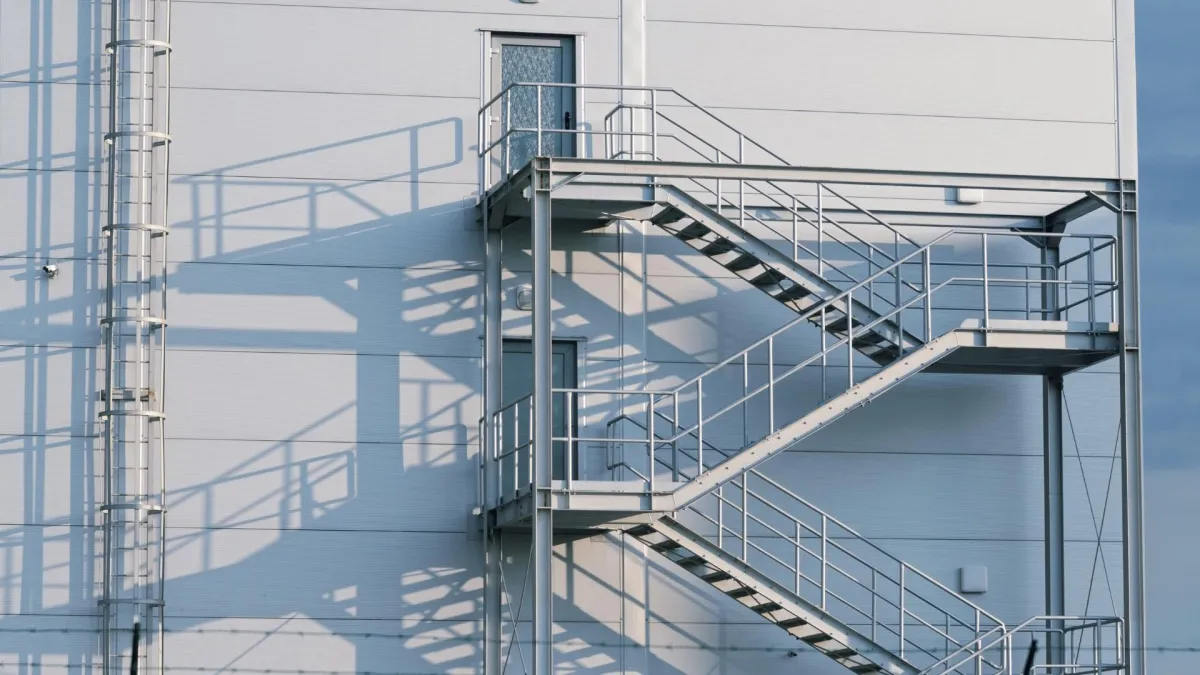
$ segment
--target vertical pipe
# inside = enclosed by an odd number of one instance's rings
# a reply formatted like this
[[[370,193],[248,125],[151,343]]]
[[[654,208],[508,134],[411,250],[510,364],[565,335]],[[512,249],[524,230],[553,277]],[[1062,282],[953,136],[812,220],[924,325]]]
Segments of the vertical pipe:
[[[1043,421],[1044,543],[1045,614],[1049,616],[1065,616],[1065,542],[1064,473],[1063,378],[1059,374],[1042,377]],[[1060,259],[1059,238],[1047,237],[1041,253],[1044,285],[1042,289],[1043,317],[1047,322],[1061,320],[1057,302],[1058,285],[1056,284]],[[1063,663],[1065,659],[1061,621],[1047,621],[1046,655],[1049,663]]]
[[[551,249],[551,176],[544,158],[534,157],[534,170],[531,174],[531,205],[534,309],[533,314],[533,417],[534,427],[533,450],[534,490],[532,495],[534,510],[533,537],[533,675],[551,675],[553,671],[552,630],[552,558],[553,532],[551,495],[552,473],[552,432],[553,418],[551,393],[553,384],[552,355],[552,322],[550,253]],[[538,148],[541,148],[540,91],[539,86]]]
[[[501,380],[502,338],[501,331],[502,237],[501,230],[490,222],[490,204],[483,196],[482,213],[485,244],[484,309],[484,406],[486,444],[483,449],[484,502],[481,506],[485,539],[484,648],[484,671],[488,673],[500,672],[501,664],[502,606],[501,580],[502,549],[500,532],[492,527],[490,509],[499,505],[501,493],[500,464],[494,459],[502,449],[499,443],[502,425],[497,423],[496,415],[501,404]]]
[[[1128,662],[1128,675],[1146,675],[1143,506],[1142,400],[1140,348],[1140,270],[1136,190],[1133,181],[1122,181],[1119,203],[1119,278],[1121,422],[1123,565],[1124,596],[1123,611],[1127,622],[1125,651]]]
[[[718,215],[721,215],[723,202],[723,187],[721,178],[716,178],[716,211]],[[715,163],[720,164],[722,159],[722,154],[719,149],[715,149]]]

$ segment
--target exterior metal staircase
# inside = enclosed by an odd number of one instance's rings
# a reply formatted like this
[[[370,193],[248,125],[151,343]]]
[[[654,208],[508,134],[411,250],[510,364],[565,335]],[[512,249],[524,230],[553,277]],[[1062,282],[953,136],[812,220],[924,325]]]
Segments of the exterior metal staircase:
[[[536,129],[509,129],[501,139],[480,138],[482,190],[498,202],[498,229],[527,215],[537,219],[535,201],[557,190],[573,217],[591,211],[599,221],[635,218],[652,224],[794,313],[793,320],[675,387],[655,390],[551,389],[552,404],[572,411],[596,395],[610,411],[602,437],[569,421],[564,434],[548,434],[556,448],[604,447],[606,475],[584,477],[575,466],[575,450],[566,451],[564,478],[537,484],[534,395],[496,407],[481,423],[490,449],[483,460],[490,528],[528,528],[538,512],[553,511],[555,530],[622,530],[702,581],[854,673],[1013,675],[1018,640],[1031,633],[1070,641],[1069,662],[1043,665],[1053,675],[1124,671],[1123,623],[1112,617],[1037,617],[1012,627],[756,470],[763,463],[921,372],[1060,375],[1107,360],[1119,352],[1116,237],[1008,227],[945,227],[919,241],[804,170],[797,169],[684,97],[710,123],[736,134],[737,150],[729,153],[664,113],[652,89],[647,104],[621,104],[605,118],[603,160],[536,159],[489,191],[493,152],[506,152],[513,135],[544,133],[540,112]],[[1082,198],[1058,211],[1077,217],[1109,204],[1086,187]],[[1030,243],[1069,254],[1035,263],[1016,252]],[[771,166],[747,166],[747,144],[763,151]],[[662,146],[669,139],[695,157],[667,157]],[[510,98],[501,93],[480,112],[491,117],[491,105],[510,106]],[[565,174],[550,178],[556,162]],[[823,202],[832,196],[837,212]]]

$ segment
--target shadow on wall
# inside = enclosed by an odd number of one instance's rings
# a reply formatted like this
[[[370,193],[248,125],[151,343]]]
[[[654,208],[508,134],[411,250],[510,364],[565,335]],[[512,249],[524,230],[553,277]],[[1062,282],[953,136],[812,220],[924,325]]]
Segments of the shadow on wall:
[[[321,373],[299,373],[287,382],[313,388],[285,393],[330,405],[264,442],[249,429],[222,428],[221,413],[238,409],[237,420],[278,407],[269,383],[219,382],[212,399],[198,381],[171,385],[176,411],[169,452],[168,647],[173,667],[204,672],[269,670],[280,663],[303,664],[307,671],[478,672],[482,600],[479,545],[466,534],[466,506],[475,500],[475,421],[478,374],[476,350],[481,236],[472,228],[474,204],[426,194],[422,175],[464,163],[464,121],[447,118],[176,178],[172,197],[191,212],[172,217],[173,301],[182,320],[170,330],[173,371],[283,359],[310,351],[353,360],[350,396],[336,401],[341,389],[323,392]],[[99,88],[63,83],[57,72],[74,66],[77,77],[90,82],[92,69],[75,62],[27,71],[29,82],[0,82],[0,88],[29,92],[29,159],[0,167],[0,179],[25,185],[25,240],[0,253],[0,275],[25,286],[26,296],[0,312],[0,368],[24,378],[20,426],[0,438],[0,465],[8,477],[19,475],[22,489],[0,499],[7,525],[0,526],[0,665],[34,673],[96,664],[98,453],[95,397],[101,250],[97,238],[102,219],[101,155],[94,143],[101,121]],[[373,143],[406,139],[410,154],[395,159],[401,170],[360,182],[269,179],[272,164],[333,150],[371,153]],[[306,319],[303,330],[277,326],[270,319],[225,327],[191,299],[209,297],[235,306],[242,297],[288,306],[289,299],[312,299],[341,313],[337,327]],[[586,643],[617,644],[622,638],[604,623],[587,621],[580,637],[568,623],[561,639],[573,645],[560,661],[578,672],[610,672],[612,663]],[[78,86],[74,153],[62,156],[51,152],[52,97]],[[453,157],[422,165],[422,139],[454,137]],[[71,288],[45,283],[38,271],[48,257],[70,267]],[[79,52],[94,54],[90,26],[101,23],[85,10]],[[47,169],[65,170],[74,180],[64,183]],[[466,351],[438,347],[442,343],[472,344]],[[48,1],[34,9],[39,20],[52,9]]]

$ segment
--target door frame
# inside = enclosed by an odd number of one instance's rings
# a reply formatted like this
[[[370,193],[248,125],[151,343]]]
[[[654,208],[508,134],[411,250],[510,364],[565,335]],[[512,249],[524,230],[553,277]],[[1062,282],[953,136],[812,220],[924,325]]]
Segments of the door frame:
[[[571,84],[583,85],[583,53],[584,33],[527,33],[508,31],[482,31],[484,51],[480,106],[499,93],[499,84],[502,80],[502,45],[559,46],[563,51],[563,72],[572,76]],[[585,97],[582,88],[563,88],[563,109],[572,115],[572,128],[577,129],[585,128],[581,122],[585,117]],[[559,134],[560,156],[573,157],[580,156],[579,134]],[[500,118],[487,121],[490,127],[489,138],[498,139],[501,133]]]
[[[576,339],[553,339],[552,344],[551,364],[553,369],[554,355],[564,355],[564,363],[570,367],[564,374],[564,388],[571,389],[580,388],[580,365],[579,361],[581,341]],[[533,355],[532,338],[520,336],[504,336],[501,341],[500,379],[501,385],[501,405],[505,406],[513,402],[503,399],[503,371],[504,355],[510,353],[524,353]],[[580,434],[579,396],[572,396],[571,401],[571,409],[566,412],[566,423],[569,429],[573,429],[575,437]],[[572,480],[579,480],[579,441],[575,440],[570,445],[569,451],[572,459]],[[551,399],[551,407],[555,406],[553,393]],[[512,349],[515,345],[520,349]]]

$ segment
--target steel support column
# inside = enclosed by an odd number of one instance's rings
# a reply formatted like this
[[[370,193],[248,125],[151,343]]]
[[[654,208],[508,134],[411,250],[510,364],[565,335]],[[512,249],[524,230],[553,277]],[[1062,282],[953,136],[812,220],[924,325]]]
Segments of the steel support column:
[[[1044,515],[1045,577],[1045,614],[1052,616],[1066,616],[1065,599],[1064,463],[1063,458],[1063,378],[1058,375],[1043,376]],[[1067,663],[1061,621],[1052,621],[1048,624],[1046,663],[1057,664]],[[1058,239],[1050,239],[1042,250],[1043,276],[1048,281],[1056,281],[1060,255]],[[1059,289],[1055,283],[1043,285],[1043,309],[1048,310],[1045,319],[1060,320],[1059,305]]]
[[[1145,633],[1143,499],[1142,415],[1141,395],[1139,263],[1136,189],[1133,181],[1126,181],[1119,199],[1119,232],[1118,236],[1120,288],[1119,299],[1120,327],[1121,445],[1123,500],[1123,543],[1124,613],[1126,624],[1127,675],[1146,675]]]
[[[484,304],[484,438],[480,439],[483,481],[481,512],[485,551],[484,628],[484,675],[498,675],[501,671],[502,605],[501,567],[503,554],[501,532],[493,527],[491,509],[499,503],[499,469],[492,459],[497,453],[493,416],[502,404],[501,369],[502,358],[501,309],[502,298],[501,233],[498,223],[493,226],[489,221],[490,206],[485,199],[482,210],[485,253]]]
[[[530,186],[533,270],[533,304],[532,331],[534,371],[533,400],[533,473],[535,510],[533,528],[533,642],[533,675],[549,675],[552,671],[552,559],[553,531],[550,492],[552,476],[552,332],[551,295],[551,176],[546,158],[534,158],[534,169]]]

